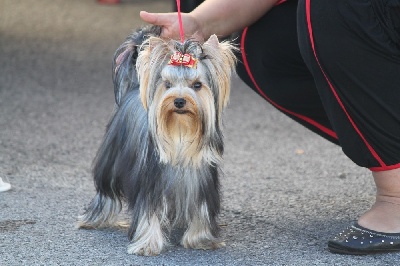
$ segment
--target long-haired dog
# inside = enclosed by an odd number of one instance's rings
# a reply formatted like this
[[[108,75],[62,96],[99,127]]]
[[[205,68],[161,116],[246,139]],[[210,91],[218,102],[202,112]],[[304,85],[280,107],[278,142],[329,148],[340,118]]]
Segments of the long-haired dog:
[[[224,148],[223,141],[221,115],[228,102],[230,91],[230,81],[235,65],[234,46],[226,42],[219,42],[215,34],[202,44],[193,40],[188,40],[183,43],[159,38],[161,28],[154,26],[144,28],[133,33],[116,51],[113,62],[113,80],[117,109],[107,128],[104,140],[96,156],[93,173],[97,193],[82,216],[80,216],[78,226],[82,228],[101,228],[113,226],[116,221],[116,215],[122,210],[122,201],[127,202],[131,217],[131,224],[128,232],[131,242],[128,247],[128,253],[142,255],[158,255],[168,243],[168,236],[173,228],[182,228],[186,230],[180,243],[186,248],[203,249],[215,249],[225,245],[218,238],[220,229],[216,219],[220,211],[220,196],[219,169]]]

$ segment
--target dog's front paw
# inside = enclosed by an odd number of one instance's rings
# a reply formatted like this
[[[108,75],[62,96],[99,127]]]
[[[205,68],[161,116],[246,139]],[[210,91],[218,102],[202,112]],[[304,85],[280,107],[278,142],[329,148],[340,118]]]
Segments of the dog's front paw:
[[[147,215],[144,215],[140,221],[138,226],[135,232],[132,243],[128,247],[128,253],[137,255],[146,256],[152,256],[159,255],[167,243],[160,226],[159,220],[155,214],[149,220]]]
[[[163,242],[161,241],[156,241],[152,242],[135,242],[129,245],[128,248],[128,253],[131,254],[143,256],[155,256],[160,254],[163,249]]]
[[[224,242],[219,240],[213,236],[210,232],[206,231],[200,232],[193,232],[189,230],[184,235],[181,242],[182,246],[186,248],[197,249],[210,250],[221,248],[226,246]]]
[[[203,240],[193,241],[182,241],[182,245],[186,248],[197,249],[208,250],[212,250],[221,248],[226,246],[225,242],[221,241],[205,239],[201,239]]]

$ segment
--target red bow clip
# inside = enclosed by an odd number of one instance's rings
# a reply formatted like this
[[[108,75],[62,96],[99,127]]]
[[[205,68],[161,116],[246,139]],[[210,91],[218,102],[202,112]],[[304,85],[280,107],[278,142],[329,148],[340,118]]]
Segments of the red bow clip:
[[[197,64],[197,59],[192,56],[189,54],[182,54],[182,53],[177,51],[172,55],[168,63],[169,65],[178,66],[184,66],[192,68],[196,68]]]

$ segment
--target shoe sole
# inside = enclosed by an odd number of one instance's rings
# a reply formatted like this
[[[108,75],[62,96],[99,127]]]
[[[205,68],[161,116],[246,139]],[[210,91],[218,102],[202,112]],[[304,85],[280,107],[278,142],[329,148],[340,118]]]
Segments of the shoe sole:
[[[399,252],[400,250],[400,249],[394,249],[390,250],[386,249],[376,250],[360,250],[348,248],[345,249],[339,246],[328,244],[328,248],[330,252],[337,254],[352,255],[369,255],[382,253],[386,253]]]

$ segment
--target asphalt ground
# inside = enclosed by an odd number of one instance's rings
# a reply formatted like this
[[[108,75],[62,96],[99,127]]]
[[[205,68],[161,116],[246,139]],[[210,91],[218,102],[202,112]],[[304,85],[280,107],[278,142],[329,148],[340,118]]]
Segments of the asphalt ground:
[[[368,208],[374,201],[374,186],[368,170],[359,168],[343,155],[340,148],[311,133],[271,107],[235,77],[231,100],[225,115],[226,150],[222,181],[223,202],[220,222],[223,226],[222,237],[226,242],[227,247],[214,251],[189,250],[174,245],[158,257],[141,257],[127,254],[128,239],[124,230],[76,230],[74,221],[95,193],[91,175],[91,164],[104,132],[105,126],[113,111],[114,103],[111,75],[111,61],[114,51],[129,33],[142,24],[138,16],[140,10],[157,12],[172,10],[172,1],[125,0],[122,4],[114,6],[100,6],[93,0],[0,0],[0,177],[12,185],[11,191],[0,193],[0,265],[399,265],[400,254],[353,256],[331,254],[327,249],[327,240],[348,225]]]

